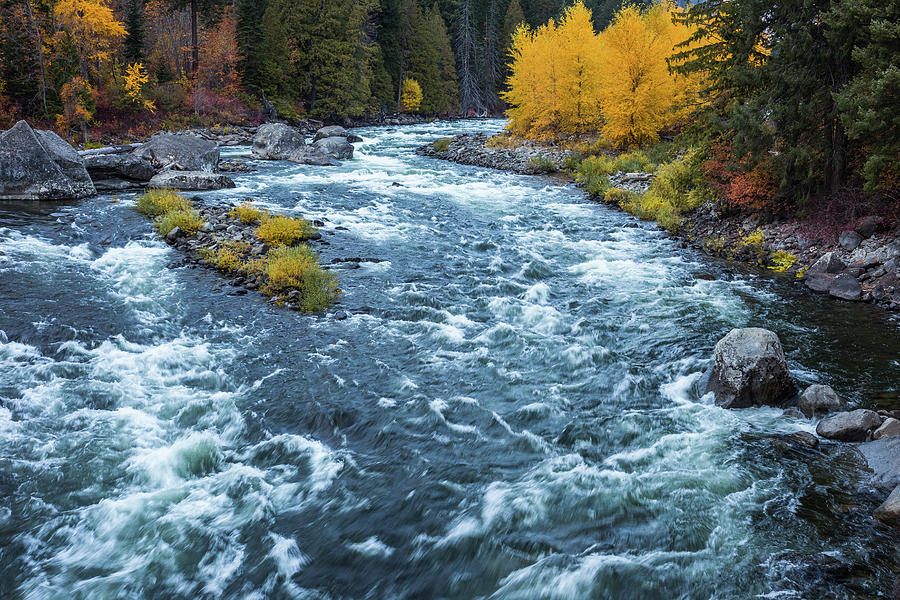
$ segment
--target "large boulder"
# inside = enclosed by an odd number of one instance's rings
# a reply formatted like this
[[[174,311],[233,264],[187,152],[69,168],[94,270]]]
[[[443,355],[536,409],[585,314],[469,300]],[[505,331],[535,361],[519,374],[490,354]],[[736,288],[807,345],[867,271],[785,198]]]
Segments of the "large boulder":
[[[851,411],[838,413],[821,421],[816,428],[816,433],[824,438],[845,442],[865,442],[870,432],[878,428],[882,422],[882,418],[874,411],[863,409],[858,409]]]
[[[78,153],[58,135],[49,131],[35,131],[24,121],[20,121],[10,129],[0,134],[0,200],[49,200],[78,199],[95,195],[96,190]]]
[[[148,160],[154,168],[184,171],[199,171],[211,173],[216,171],[220,155],[219,149],[216,143],[194,135],[182,134],[157,133],[147,142],[132,152],[135,156]]]
[[[900,437],[900,420],[890,417],[885,419],[881,426],[873,432],[873,439],[876,440],[893,437]]]
[[[845,407],[844,403],[836,392],[830,386],[815,384],[810,386],[801,393],[798,403],[798,407],[803,414],[808,418],[817,417],[832,412],[843,410]]]
[[[843,273],[832,279],[828,292],[831,296],[848,301],[859,301],[862,296],[862,287],[858,280],[849,273]]]
[[[268,160],[284,160],[299,149],[305,146],[305,139],[302,133],[296,129],[282,123],[266,123],[259,127],[253,139],[252,152],[257,157]]]
[[[226,175],[201,171],[178,171],[170,170],[159,173],[150,180],[148,187],[167,188],[189,191],[205,191],[236,187],[235,183]]]
[[[346,138],[340,137],[328,137],[317,140],[312,147],[326,155],[339,160],[343,160],[352,159],[354,150],[353,146]]]
[[[85,167],[91,178],[95,181],[117,181],[144,183],[150,181],[156,172],[149,160],[130,153],[116,153],[84,156]]]
[[[839,245],[844,249],[848,251],[852,251],[856,249],[864,239],[863,236],[855,231],[844,231],[839,236]]]
[[[335,166],[341,164],[336,159],[311,146],[305,146],[298,149],[288,157],[289,161],[301,164],[319,166]]]
[[[822,256],[811,265],[807,271],[807,275],[823,273],[837,274],[844,270],[846,266],[834,252],[828,252]]]
[[[897,486],[882,505],[874,512],[874,517],[885,523],[896,527],[900,527],[900,486]]]
[[[741,408],[763,405],[779,405],[797,392],[790,375],[780,340],[774,332],[759,328],[734,329],[716,344],[714,361],[705,392],[714,392],[716,404],[728,408]]]

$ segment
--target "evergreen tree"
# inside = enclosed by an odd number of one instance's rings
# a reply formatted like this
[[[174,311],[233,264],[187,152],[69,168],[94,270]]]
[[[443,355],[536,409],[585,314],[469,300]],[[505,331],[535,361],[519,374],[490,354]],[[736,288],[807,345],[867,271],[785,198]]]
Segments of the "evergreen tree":
[[[245,86],[252,89],[261,89],[264,84],[263,68],[266,58],[265,36],[263,30],[263,19],[267,6],[267,0],[239,0],[237,4],[238,18],[238,44],[240,55],[239,69]]]
[[[123,44],[123,54],[126,60],[133,63],[142,61],[144,52],[143,48],[144,40],[143,3],[141,0],[131,0],[128,6],[128,10],[126,16],[126,24],[127,34]]]
[[[430,13],[428,26],[430,37],[435,49],[437,73],[437,85],[434,91],[433,98],[429,99],[437,113],[448,113],[454,110],[458,104],[458,85],[455,62],[450,39],[443,16],[439,9],[439,5],[436,1]]]

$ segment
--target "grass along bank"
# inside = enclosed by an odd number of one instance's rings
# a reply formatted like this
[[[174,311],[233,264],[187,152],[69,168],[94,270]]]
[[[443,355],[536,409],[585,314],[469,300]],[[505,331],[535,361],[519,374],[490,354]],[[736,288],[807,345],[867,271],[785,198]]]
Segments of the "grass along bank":
[[[320,311],[334,304],[341,292],[334,274],[322,268],[317,254],[304,243],[321,237],[315,227],[306,220],[268,212],[247,201],[233,208],[197,207],[193,201],[169,189],[151,189],[136,199],[135,207],[139,212],[154,219],[154,229],[169,243],[185,251],[196,261],[232,277],[247,289],[255,290],[271,298],[276,305],[307,313]]]

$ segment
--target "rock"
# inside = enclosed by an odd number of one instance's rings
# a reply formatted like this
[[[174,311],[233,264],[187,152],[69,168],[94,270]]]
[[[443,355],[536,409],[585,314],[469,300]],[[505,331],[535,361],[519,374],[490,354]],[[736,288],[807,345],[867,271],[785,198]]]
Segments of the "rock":
[[[834,278],[834,276],[823,273],[816,273],[808,276],[805,280],[805,285],[814,292],[824,293],[828,293],[831,288]]]
[[[864,409],[858,409],[852,411],[838,413],[821,421],[818,425],[816,431],[819,436],[829,439],[845,442],[865,442],[869,432],[879,427],[882,422],[881,417],[873,411]]]
[[[874,216],[867,216],[860,221],[855,230],[859,235],[866,239],[870,238],[874,235],[880,220]]]
[[[277,111],[272,103],[266,98],[264,93],[261,98],[262,110],[262,118],[265,123],[273,122],[277,121]]]
[[[885,419],[881,426],[873,432],[873,439],[877,440],[885,438],[896,437],[900,436],[900,420],[890,417]]]
[[[815,384],[803,391],[799,398],[798,407],[803,415],[809,418],[817,417],[832,412],[843,410],[845,407],[844,403],[838,395],[830,386]]]
[[[860,234],[854,231],[843,231],[839,237],[839,245],[844,249],[848,251],[852,251],[856,249],[864,239]]]
[[[345,160],[352,159],[354,150],[353,145],[349,143],[346,138],[336,137],[327,137],[314,142],[313,147],[326,155],[339,160]]]
[[[823,273],[836,274],[841,272],[847,267],[834,252],[828,252],[820,257],[807,271],[807,275],[819,274]]]
[[[346,139],[350,136],[349,132],[343,127],[336,125],[320,128],[316,133],[313,142],[319,141],[319,140],[331,137],[340,137]]]
[[[156,133],[151,139],[132,153],[136,156],[148,160],[155,169],[170,169],[182,171],[200,171],[212,173],[216,171],[220,155],[218,146],[213,142],[194,135],[182,134]]]
[[[798,444],[814,449],[819,448],[819,441],[816,436],[808,432],[802,431],[798,431],[787,436],[787,439]]]
[[[828,293],[832,296],[841,299],[849,301],[860,301],[862,294],[862,289],[858,280],[849,273],[842,273],[832,280]]]
[[[344,311],[337,311],[334,315],[334,319],[340,321],[346,320],[348,318],[348,314]]]
[[[301,132],[287,125],[280,123],[267,123],[259,127],[253,139],[252,152],[257,157],[268,160],[285,160],[295,152],[306,145],[305,138]]]
[[[315,148],[311,146],[305,146],[298,149],[288,157],[289,161],[301,164],[320,166],[335,166],[340,164],[338,161]]]
[[[876,485],[890,487],[900,485],[900,437],[889,437],[857,445],[856,449],[863,457],[873,473],[873,478]]]
[[[78,199],[96,195],[96,190],[84,166],[83,160],[71,146],[53,132],[33,130],[25,121],[20,121],[10,129],[0,133],[0,200],[49,200]]]
[[[789,408],[784,410],[782,414],[783,417],[793,419],[803,419],[804,417],[802,412],[795,408]]]
[[[734,329],[716,344],[714,356],[714,363],[705,392],[714,392],[716,404],[728,408],[742,408],[761,405],[778,405],[796,393],[796,388],[790,376],[780,341],[775,333],[761,328]]]
[[[353,134],[349,134],[346,139],[351,143],[357,143],[362,142],[364,141],[362,137]]]
[[[84,160],[85,168],[93,180],[121,180],[132,182],[148,182],[156,173],[149,160],[130,153],[119,153],[117,154],[106,154],[86,156]]]
[[[226,175],[202,171],[176,171],[172,170],[159,173],[150,180],[149,187],[161,187],[182,190],[192,190],[205,191],[236,187],[235,183]]]
[[[873,514],[875,518],[889,525],[900,527],[900,486],[897,486],[887,499]]]
[[[178,238],[182,237],[183,233],[177,226],[170,230],[165,237],[166,241],[172,242],[176,241]]]

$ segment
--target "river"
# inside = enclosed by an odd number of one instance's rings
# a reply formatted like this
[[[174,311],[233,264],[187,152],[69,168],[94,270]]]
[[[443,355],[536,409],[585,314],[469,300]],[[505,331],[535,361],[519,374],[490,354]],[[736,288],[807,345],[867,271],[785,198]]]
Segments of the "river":
[[[382,259],[340,273],[343,298],[327,315],[305,316],[276,308],[255,294],[239,295],[218,274],[177,265],[178,254],[156,238],[128,195],[63,204],[0,204],[0,597],[29,599],[192,598],[417,599],[421,598],[610,599],[884,598],[891,593],[900,563],[899,538],[870,517],[886,493],[872,489],[850,453],[833,444],[814,451],[785,440],[785,433],[814,430],[814,422],[784,417],[779,409],[722,410],[695,389],[716,341],[734,327],[763,326],[778,332],[798,381],[828,383],[861,406],[896,403],[900,366],[898,324],[868,306],[840,304],[680,248],[655,227],[588,200],[577,188],[548,180],[444,163],[414,155],[415,146],[453,132],[500,130],[499,120],[360,130],[356,159],[331,169],[270,161],[236,178],[238,189],[202,194],[208,200],[235,202],[249,196],[264,206],[326,221],[324,256]]]

